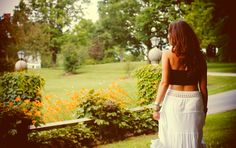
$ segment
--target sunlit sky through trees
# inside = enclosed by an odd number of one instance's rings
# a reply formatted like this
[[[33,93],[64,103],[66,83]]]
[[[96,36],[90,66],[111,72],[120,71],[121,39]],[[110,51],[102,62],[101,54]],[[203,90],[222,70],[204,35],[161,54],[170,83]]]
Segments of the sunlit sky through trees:
[[[13,11],[15,7],[20,1],[21,0],[0,0],[0,16],[1,16],[5,13],[11,13],[11,15],[13,15]],[[85,11],[85,18],[90,19],[94,22],[97,20],[98,20],[97,6],[97,2],[100,0],[91,0],[91,2],[87,9]],[[24,1],[27,2],[27,0]]]

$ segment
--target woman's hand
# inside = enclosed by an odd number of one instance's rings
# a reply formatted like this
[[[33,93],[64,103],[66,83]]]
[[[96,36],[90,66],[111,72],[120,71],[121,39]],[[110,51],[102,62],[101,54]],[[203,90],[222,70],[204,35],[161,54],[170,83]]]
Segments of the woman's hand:
[[[159,120],[160,118],[160,112],[158,111],[159,112],[155,111],[154,110],[153,117],[155,120]]]

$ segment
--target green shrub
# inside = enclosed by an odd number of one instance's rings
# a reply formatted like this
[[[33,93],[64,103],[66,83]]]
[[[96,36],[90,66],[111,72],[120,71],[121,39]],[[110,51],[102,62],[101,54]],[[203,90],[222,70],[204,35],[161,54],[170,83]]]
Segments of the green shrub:
[[[137,83],[138,95],[139,103],[140,105],[149,104],[154,101],[157,92],[157,88],[159,81],[160,83],[161,75],[161,67],[158,65],[153,65],[149,64],[141,67],[136,70],[135,71],[135,75],[137,78]]]
[[[146,133],[156,131],[157,124],[152,118],[151,109],[144,109],[143,111],[135,112],[127,109],[123,104],[122,100],[126,100],[116,93],[113,93],[109,91],[104,91],[100,90],[98,91],[92,90],[88,90],[90,91],[85,91],[83,95],[80,95],[80,100],[82,101],[78,104],[77,117],[80,118],[87,117],[93,120],[94,124],[90,125],[92,130],[95,134],[98,139],[98,141],[109,142],[117,140],[123,139],[129,135],[134,135]],[[113,91],[117,91],[114,89],[113,87]]]
[[[0,92],[0,128],[1,126],[0,135],[0,145],[3,147],[16,147],[20,145],[25,146],[27,142],[27,135],[29,131],[28,127],[31,123],[37,126],[42,123],[43,123],[42,119],[42,115],[40,111],[42,106],[41,99],[41,90],[44,85],[44,80],[39,76],[23,72],[16,72],[12,73],[6,73],[0,77],[1,94]],[[11,142],[14,141],[14,143]]]
[[[76,73],[76,69],[78,66],[79,65],[78,56],[77,52],[73,51],[67,51],[69,52],[65,52],[64,55],[64,69],[66,72],[75,73]]]
[[[2,76],[0,78],[0,83],[1,91],[0,98],[0,102],[8,102],[10,101],[16,103],[16,98],[19,97],[22,101],[28,99],[31,101],[37,100],[41,102],[41,96],[42,98],[41,91],[41,90],[44,86],[45,82],[43,78],[42,78],[38,75],[31,74],[26,72],[15,72],[13,73],[6,73]]]
[[[149,108],[144,108],[143,110],[137,111],[133,111],[129,112],[132,114],[128,115],[127,114],[124,116],[124,120],[133,128],[130,129],[130,133],[134,134],[132,135],[136,135],[147,134],[152,133],[157,131],[157,125],[158,127],[157,121],[154,120],[152,116],[153,110]]]
[[[27,115],[21,110],[20,109],[6,106],[2,103],[0,103],[0,144],[2,148],[13,147],[18,147],[19,145],[24,146],[27,144],[27,135],[29,131],[28,127],[32,122],[32,121],[31,117]]]
[[[17,118],[29,118],[35,126],[37,126],[42,123],[43,123],[42,119],[42,115],[40,111],[42,106],[41,99],[42,95],[41,94],[41,90],[43,87],[45,82],[43,78],[42,78],[38,75],[36,75],[24,72],[16,72],[12,73],[6,73],[2,76],[0,78],[1,93],[0,94],[0,102],[5,109],[7,109],[5,113],[1,115],[1,118],[9,113],[12,116],[17,116]],[[21,112],[25,116],[20,117],[17,112]]]
[[[111,111],[103,111],[104,113],[99,117],[94,117],[92,121],[84,123],[80,123],[75,126],[68,126],[64,128],[54,129],[49,130],[45,131],[35,131],[27,135],[32,147],[53,147],[51,146],[58,147],[67,147],[71,148],[82,147],[96,147],[96,145],[102,144],[119,140],[130,136],[153,133],[157,131],[157,122],[152,119],[151,114],[152,110],[148,109],[147,108],[141,111],[137,112],[127,110],[121,113],[117,116],[115,116],[115,109],[111,109],[113,108],[103,107]],[[92,106],[87,108],[88,110],[92,108],[96,108],[96,106]],[[102,111],[96,110],[101,113]]]
[[[76,45],[75,45],[72,43],[68,43],[63,46],[63,51],[62,53],[64,57],[63,63],[65,72],[72,73],[76,73],[76,69],[79,65],[80,64],[79,57]]]
[[[98,63],[95,59],[89,58],[87,60],[86,58],[83,64],[88,65],[94,65]]]
[[[144,109],[137,112],[126,108],[128,98],[127,93],[114,83],[110,87],[106,89],[92,90],[83,89],[76,95],[78,96],[77,113],[76,111],[77,118],[81,118],[86,117],[92,119],[90,122],[81,123],[76,126],[69,126],[64,128],[48,130],[49,131],[36,131],[29,134],[29,137],[32,147],[38,146],[43,147],[50,147],[54,146],[59,147],[65,147],[65,145],[68,147],[92,147],[97,145],[119,140],[123,139],[129,136],[144,134],[157,131],[157,122],[153,120],[152,115],[152,110],[147,108]]]
[[[95,144],[94,138],[95,139],[94,133],[93,133],[87,125],[82,123],[78,123],[77,125],[73,126],[68,126],[64,128],[54,129],[49,130],[45,131],[37,131],[33,132],[28,135],[29,141],[30,142],[32,147],[36,147],[34,146],[41,147],[59,147],[78,148],[79,148],[83,146],[93,147],[91,146]]]
[[[81,96],[80,100],[82,101],[78,104],[77,117],[80,118],[87,117],[95,121],[92,130],[94,131],[98,140],[109,141],[120,139],[124,136],[126,127],[127,129],[128,127],[126,121],[123,121],[122,118],[125,111],[125,109],[121,107],[121,105],[117,102],[109,98],[109,95],[105,95],[99,91],[90,90],[86,92],[85,92],[83,96]]]

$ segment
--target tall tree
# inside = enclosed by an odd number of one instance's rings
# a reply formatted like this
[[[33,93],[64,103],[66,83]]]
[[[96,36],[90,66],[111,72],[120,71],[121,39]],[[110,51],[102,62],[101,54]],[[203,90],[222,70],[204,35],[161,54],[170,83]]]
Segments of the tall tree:
[[[104,56],[104,53],[102,45],[100,41],[98,40],[100,39],[94,38],[92,42],[90,49],[89,47],[89,51],[88,53],[90,57],[96,60],[102,60]]]
[[[134,23],[135,17],[139,11],[140,5],[139,7],[139,3],[135,0],[124,0],[120,1],[114,0],[104,0],[99,2],[99,9],[98,7],[100,20],[101,25],[99,30],[98,31],[100,34],[100,36],[106,37],[110,36],[112,37],[112,41],[111,42],[107,42],[107,49],[115,47],[119,47],[119,57],[122,62],[124,54],[124,53],[127,47],[132,40],[136,40],[133,34],[134,28]],[[104,33],[107,35],[102,35]]]
[[[29,23],[28,16],[29,11],[26,6],[26,5],[23,0],[19,1],[19,5],[15,7],[13,16],[12,17],[10,13],[8,14],[4,14],[3,19],[0,20],[0,64],[4,63],[2,67],[1,68],[0,67],[1,71],[8,70],[10,70],[8,65],[10,64],[12,68],[11,70],[13,70],[14,65],[17,58],[15,57],[17,56],[16,52],[21,49],[20,45],[22,42],[25,36],[25,30],[27,30],[27,24]]]
[[[88,0],[83,0],[79,2],[76,0],[29,0],[29,4],[31,9],[31,19],[38,22],[43,22],[48,24],[49,26],[48,32],[50,33],[50,48],[52,59],[52,65],[55,66],[56,64],[57,58],[57,54],[60,50],[63,43],[63,33],[71,27],[73,20],[80,20],[81,17],[83,13],[82,12],[81,4],[85,2],[88,2]]]
[[[235,30],[236,23],[236,19],[235,6],[233,1],[211,0],[210,1],[215,4],[214,19],[216,22],[223,20],[224,21],[224,25],[223,26],[218,34],[220,36],[225,36],[226,38],[226,39],[218,41],[221,43],[220,49],[221,59],[223,61],[232,62],[236,62],[236,44],[235,40],[236,28]]]
[[[0,23],[0,34],[1,32],[0,38],[1,36],[0,45],[0,49],[5,53],[3,54],[7,57],[15,56],[17,50],[20,50],[20,45],[23,40],[25,36],[25,30],[26,32],[28,25],[29,27],[29,18],[28,20],[29,9],[27,9],[25,2],[22,0],[19,3],[19,5],[15,7],[13,16],[10,15],[12,14],[6,14],[2,17],[4,18]]]
[[[200,38],[202,48],[206,48],[209,44],[213,44],[217,46],[219,50],[219,56],[221,61],[236,61],[236,44],[234,41],[234,36],[236,33],[236,29],[233,29],[236,24],[236,14],[234,13],[234,9],[235,9],[232,1],[227,1],[227,2],[219,0],[187,0],[188,3],[182,3],[181,6],[184,6],[182,10],[186,13],[185,14],[184,16],[186,19],[193,27]],[[180,2],[184,0],[178,0]],[[189,4],[187,5],[184,4]]]
[[[1,59],[6,59],[4,58],[8,59],[7,58],[11,52],[8,49],[8,45],[14,41],[13,38],[13,32],[14,28],[12,23],[10,14],[7,14],[3,15],[0,21],[0,55]]]
[[[43,24],[37,23],[30,21],[29,16],[30,11],[29,9],[23,0],[21,0],[18,6],[16,6],[12,20],[13,27],[12,36],[13,42],[10,43],[9,46],[10,49],[19,50],[23,50],[28,53],[34,57],[35,57],[37,53],[45,53],[47,50],[48,52],[50,35],[46,32],[47,24]]]
[[[182,11],[184,11],[184,15],[183,16],[186,21],[191,25],[197,34],[201,42],[201,46],[202,48],[206,48],[211,44],[219,46],[220,44],[220,40],[224,38],[222,37],[217,34],[221,28],[223,24],[223,23],[221,20],[217,21],[217,22],[213,20],[213,14],[215,10],[215,6],[214,3],[201,1],[195,1],[190,4],[192,5],[186,5],[182,3]]]
[[[8,45],[12,43],[14,41],[13,38],[13,32],[12,34],[13,29],[13,25],[11,21],[11,17],[10,14],[5,14],[0,20],[0,66],[0,76],[3,72],[8,71],[13,71],[14,69],[14,65],[16,60],[13,59],[16,59],[16,51],[9,50],[9,49]]]
[[[68,47],[73,47],[74,51],[76,48],[77,52],[80,65],[81,64],[83,63],[85,59],[87,59],[89,55],[88,56],[89,49],[92,43],[92,39],[94,34],[95,28],[95,26],[91,20],[85,19],[83,18],[77,23],[71,31],[65,33],[64,38],[64,42],[63,47],[66,47],[68,50]],[[68,53],[64,51],[63,51],[63,53]]]
[[[158,38],[158,47],[162,49],[163,48],[167,45],[167,31],[169,23],[174,20],[181,17],[180,14],[179,8],[177,6],[177,2],[174,0],[157,0],[159,1],[153,0],[140,0],[141,6],[141,12],[137,15],[136,19],[135,28],[135,37],[142,43],[143,43],[148,51],[152,48],[152,45],[150,39],[154,36]]]
[[[36,58],[40,53],[41,57],[49,54],[49,50],[50,38],[50,34],[45,31],[47,27],[47,24],[34,23],[30,23],[28,26],[26,31],[25,32],[25,36],[24,36],[22,41],[21,44],[22,49],[24,49],[34,58]]]
[[[95,26],[91,20],[85,19],[81,19],[75,26],[73,30],[71,32],[71,37],[73,41],[73,42],[77,44],[77,47],[81,46],[85,46],[89,45],[90,42],[94,34],[95,28]]]

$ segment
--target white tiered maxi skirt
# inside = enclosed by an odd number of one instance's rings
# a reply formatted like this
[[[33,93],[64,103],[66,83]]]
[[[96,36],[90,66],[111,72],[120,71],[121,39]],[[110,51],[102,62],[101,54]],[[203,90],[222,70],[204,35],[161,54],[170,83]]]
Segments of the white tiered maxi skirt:
[[[168,89],[165,97],[160,111],[159,130],[159,139],[153,140],[150,147],[153,148],[205,148],[206,146],[203,141],[203,128],[205,121],[205,116],[202,97],[200,92],[196,91],[180,91],[172,90]]]

